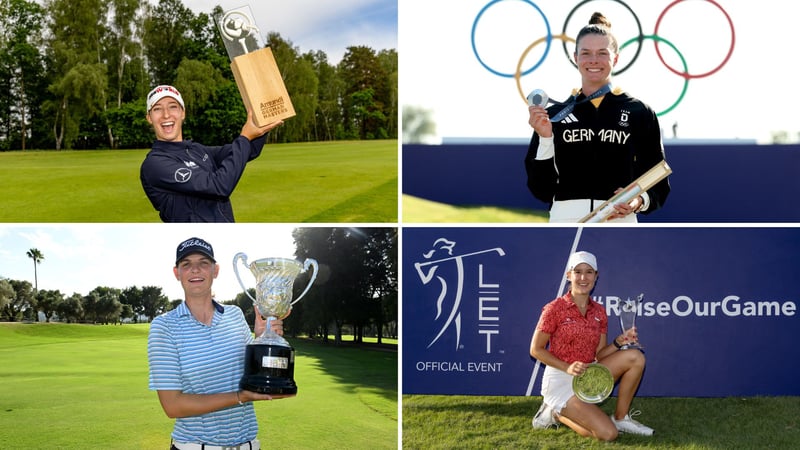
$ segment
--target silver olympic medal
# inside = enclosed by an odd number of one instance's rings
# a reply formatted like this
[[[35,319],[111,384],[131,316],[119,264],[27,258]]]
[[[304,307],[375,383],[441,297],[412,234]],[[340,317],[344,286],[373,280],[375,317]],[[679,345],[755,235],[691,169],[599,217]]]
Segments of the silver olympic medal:
[[[529,95],[528,93],[527,99],[529,106],[537,106],[546,107],[548,103],[549,99],[547,94],[541,89],[534,89]]]

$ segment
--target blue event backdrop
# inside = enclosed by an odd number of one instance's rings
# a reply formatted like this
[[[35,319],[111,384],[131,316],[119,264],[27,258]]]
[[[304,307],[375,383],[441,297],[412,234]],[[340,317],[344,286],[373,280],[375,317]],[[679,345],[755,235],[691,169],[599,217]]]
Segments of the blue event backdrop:
[[[795,175],[800,164],[800,145],[718,145],[666,145],[665,150],[667,160],[673,170],[670,180],[672,189],[665,206],[649,215],[640,215],[641,222],[800,222],[800,211],[796,199],[800,191],[800,177]],[[434,201],[457,205],[488,205],[511,208],[546,209],[546,205],[533,197],[527,189],[524,162],[527,144],[449,144],[440,146],[402,145],[402,193]]]
[[[797,275],[800,250],[800,228],[722,228],[596,227],[576,228],[546,227],[530,228],[447,228],[403,227],[402,332],[402,389],[404,394],[539,395],[542,366],[529,356],[530,341],[542,307],[561,292],[567,258],[573,249],[590,251],[598,256],[599,278],[592,296],[605,305],[609,318],[609,336],[615,336],[620,330],[616,307],[621,300],[645,294],[636,325],[649,362],[638,395],[707,397],[773,395],[800,395],[795,364],[800,360]]]

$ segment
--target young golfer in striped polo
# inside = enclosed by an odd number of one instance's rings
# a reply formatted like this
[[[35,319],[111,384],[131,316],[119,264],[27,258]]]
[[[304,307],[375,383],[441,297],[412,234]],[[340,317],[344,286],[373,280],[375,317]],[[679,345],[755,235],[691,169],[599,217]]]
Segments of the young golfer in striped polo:
[[[148,356],[150,369],[149,389],[157,391],[159,400],[167,416],[176,419],[172,437],[171,449],[260,449],[257,437],[258,427],[252,401],[275,399],[285,397],[239,390],[239,382],[244,372],[245,346],[254,339],[240,308],[234,305],[221,305],[213,299],[212,285],[219,272],[211,244],[199,238],[189,238],[177,247],[174,274],[184,289],[185,299],[177,308],[157,317],[152,322],[148,342]],[[266,321],[256,312],[255,333],[262,334]],[[272,320],[272,329],[278,334],[283,335],[282,319]]]

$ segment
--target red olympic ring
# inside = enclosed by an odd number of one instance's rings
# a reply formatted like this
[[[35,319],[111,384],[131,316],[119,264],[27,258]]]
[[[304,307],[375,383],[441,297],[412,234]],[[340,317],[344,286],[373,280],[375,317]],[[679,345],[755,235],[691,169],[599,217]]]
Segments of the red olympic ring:
[[[672,72],[686,79],[706,77],[715,73],[718,71],[727,63],[731,56],[735,45],[735,33],[733,23],[727,12],[714,0],[705,0],[717,7],[725,16],[729,24],[731,31],[731,44],[728,53],[720,64],[710,71],[700,74],[690,74],[687,72],[681,72],[673,68],[666,63],[660,51],[657,40],[654,41],[656,52],[660,60],[665,67]],[[664,9],[657,20],[653,34],[657,37],[660,24],[667,11],[675,5],[685,0],[675,0]]]

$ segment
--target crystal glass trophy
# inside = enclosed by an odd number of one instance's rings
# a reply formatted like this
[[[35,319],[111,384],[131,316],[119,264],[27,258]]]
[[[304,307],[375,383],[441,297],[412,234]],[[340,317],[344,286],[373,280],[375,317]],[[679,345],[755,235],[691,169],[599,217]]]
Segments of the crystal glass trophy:
[[[309,258],[303,263],[292,259],[282,258],[266,258],[256,260],[248,264],[246,254],[240,252],[235,255],[233,262],[235,275],[245,293],[251,298],[262,316],[267,318],[266,328],[263,333],[247,346],[245,358],[245,371],[239,385],[242,389],[269,394],[297,394],[297,386],[293,378],[294,370],[295,351],[283,337],[273,332],[271,328],[272,319],[285,317],[291,309],[291,305],[297,302],[308,292],[318,273],[318,265],[316,260]],[[245,267],[249,268],[256,280],[256,295],[254,299],[250,294],[239,276],[238,267],[240,260]],[[313,267],[311,278],[302,293],[293,301],[293,282],[300,273],[307,271],[309,267]]]
[[[629,330],[635,327],[635,322],[643,296],[641,293],[634,301],[629,298],[623,302],[619,316],[621,327],[624,334]],[[631,349],[633,348],[642,350],[642,346],[638,342],[627,343],[622,345],[621,349]]]
[[[249,5],[222,12],[221,16],[215,18],[227,52],[231,61],[231,68],[245,106],[253,111],[253,119],[256,125],[263,126],[295,116],[295,111],[270,47],[264,48],[260,32],[256,24]]]

